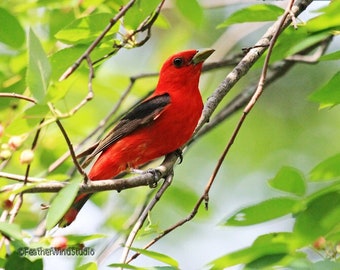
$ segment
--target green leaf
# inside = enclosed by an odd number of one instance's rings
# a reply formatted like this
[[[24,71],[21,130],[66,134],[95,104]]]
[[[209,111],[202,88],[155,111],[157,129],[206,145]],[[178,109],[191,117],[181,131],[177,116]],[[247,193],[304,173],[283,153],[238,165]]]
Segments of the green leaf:
[[[338,51],[324,55],[319,58],[319,61],[323,61],[338,60],[340,59],[340,51]]]
[[[31,131],[35,127],[40,123],[41,119],[35,118],[24,118],[20,116],[13,121],[10,124],[6,129],[6,132],[10,135],[19,135],[24,134]]]
[[[6,9],[2,8],[0,8],[0,42],[1,42],[13,48],[19,48],[24,44],[25,40],[25,34],[24,30],[20,24],[16,17],[9,13]]]
[[[110,20],[114,15],[110,13],[97,13],[75,20],[60,31],[56,33],[55,38],[65,43],[70,44],[87,44],[93,41],[102,33],[105,28],[110,22]],[[119,25],[120,24],[116,24],[109,32],[105,37],[104,40],[111,39],[113,33],[117,32]]]
[[[140,270],[144,270],[145,268],[144,269],[136,266],[131,265],[124,263],[115,263],[108,265],[109,267],[114,268],[127,269]]]
[[[288,256],[284,253],[278,253],[280,254],[265,255],[255,260],[248,263],[244,269],[244,270],[261,269],[272,269],[271,266],[275,266],[277,265]]]
[[[215,260],[208,265],[213,266],[209,269],[222,269],[236,265],[241,264],[248,264],[265,256],[272,255],[279,255],[281,258],[292,250],[291,243],[294,242],[292,234],[288,233],[274,233],[272,234],[264,235],[255,240],[252,246],[230,253],[223,256]]]
[[[81,182],[81,178],[77,178],[71,181],[70,181],[68,185],[67,185],[62,189],[61,189],[53,200],[49,208],[46,219],[46,227],[48,230],[53,228],[60,220],[70,207],[72,205],[73,201],[77,195],[79,187],[79,183]]]
[[[329,36],[329,33],[324,32],[318,33],[312,33],[307,30],[305,26],[299,26],[299,28],[295,29],[292,27],[285,29],[285,31],[281,33],[275,46],[272,54],[270,62],[273,63],[281,60],[287,57],[295,54],[315,44]],[[258,61],[257,66],[263,66],[263,59],[262,61]]]
[[[63,49],[58,51],[50,56],[50,60],[52,68],[52,80],[53,80],[57,81],[60,77],[66,70],[68,68],[80,57],[82,53],[84,53],[87,48],[87,46],[81,45],[77,45],[79,46],[74,46]]]
[[[246,207],[238,211],[229,218],[227,220],[223,225],[232,226],[246,226],[260,223],[274,219],[288,214],[293,212],[298,201],[295,199],[288,197],[280,197],[278,198],[273,198],[248,207]]]
[[[338,177],[340,176],[340,165],[339,167],[340,161],[340,154],[338,154],[328,158],[317,165],[311,170],[310,175],[310,180],[313,181],[324,181],[333,180]]]
[[[7,261],[5,267],[6,270],[15,270],[19,269],[30,270],[43,270],[43,260],[42,258],[36,259],[33,261],[30,260],[24,256],[19,256],[21,255],[17,253],[19,252],[13,252],[7,259]]]
[[[84,243],[84,242],[96,239],[104,238],[107,236],[103,234],[91,234],[89,235],[67,235],[67,242],[69,246],[73,246],[78,244],[80,243]]]
[[[237,11],[230,16],[224,22],[217,26],[218,28],[227,27],[233,24],[238,23],[252,22],[267,21],[272,21],[276,20],[279,16],[283,14],[284,10],[283,9],[278,7],[278,6],[266,4],[256,4],[258,5],[253,5]]]
[[[33,129],[38,126],[41,121],[41,119],[45,117],[48,113],[50,108],[46,105],[35,104],[37,105],[35,105],[27,108],[23,113],[24,114],[19,114],[16,119],[13,120],[8,127],[7,126],[6,132],[11,135],[19,135],[24,134],[29,132]]]
[[[306,189],[306,185],[304,177],[302,173],[298,170],[292,167],[282,167],[279,171],[275,176],[275,177],[269,180],[268,182],[270,186],[281,191],[287,192],[298,196],[302,196],[305,195]]]
[[[41,45],[39,40],[30,28],[28,36],[28,63],[27,74],[26,78],[27,84],[34,98],[40,103],[44,101],[47,91],[49,83],[51,72],[51,68],[47,57]]]
[[[143,255],[156,260],[160,262],[162,262],[178,269],[178,262],[172,258],[167,255],[153,251],[148,250],[144,249],[135,248],[131,247],[130,249]]]
[[[76,270],[96,270],[98,269],[98,265],[94,262],[91,262],[84,264],[77,267]]]
[[[178,0],[176,1],[176,5],[179,10],[185,18],[186,18],[197,26],[200,26],[204,18],[204,15],[203,10],[199,3],[195,0],[188,1]]]
[[[332,106],[340,103],[340,93],[339,89],[340,81],[340,71],[339,71],[322,87],[314,92],[308,98],[312,101],[318,102],[324,105],[328,106]]]
[[[23,239],[23,235],[20,228],[17,224],[13,224],[5,222],[0,222],[0,232],[10,238],[16,239],[17,240],[21,240]]]
[[[74,9],[70,8],[71,9],[65,9],[61,8],[59,9],[51,9],[49,13],[49,23],[48,25],[49,29],[48,33],[51,40],[53,40],[54,35],[64,27],[65,27],[73,21],[75,20],[75,14]],[[93,4],[93,6],[95,5],[97,4]]]
[[[329,37],[329,33],[327,32],[310,33],[306,27],[301,27],[300,31],[300,35],[298,35],[298,39],[294,40],[296,41],[289,44],[290,48],[287,50],[286,55],[288,56],[293,55],[302,51],[303,50],[308,48],[317,43],[322,41],[328,37]],[[291,29],[288,31],[292,34],[291,36],[291,40],[297,35],[295,35],[291,33],[296,33],[300,30]],[[286,41],[280,40],[280,42],[284,42]]]
[[[41,119],[45,117],[46,115],[50,110],[48,106],[49,105],[42,104],[44,105],[37,104],[25,110],[23,117],[28,119],[32,118],[36,118],[41,120]]]
[[[326,235],[331,232],[335,227],[340,225],[339,221],[340,213],[340,191],[330,192],[331,193],[321,194],[320,196],[316,197],[307,204],[306,209],[297,215],[296,220],[293,231],[303,240],[306,245],[310,243],[319,237]]]
[[[322,14],[308,21],[306,25],[308,31],[313,32],[328,30],[330,31],[333,30],[339,30],[340,26],[340,18],[339,14],[340,6],[340,2],[338,1],[331,1],[329,5],[319,10]]]

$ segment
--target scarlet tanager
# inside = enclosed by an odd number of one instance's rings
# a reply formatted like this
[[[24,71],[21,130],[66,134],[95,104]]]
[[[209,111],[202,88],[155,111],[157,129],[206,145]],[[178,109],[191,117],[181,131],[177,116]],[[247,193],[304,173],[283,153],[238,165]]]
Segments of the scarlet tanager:
[[[88,175],[89,179],[93,181],[113,178],[122,172],[130,168],[135,168],[152,160],[175,151],[185,144],[191,137],[202,113],[203,105],[202,99],[198,87],[203,62],[215,51],[211,49],[203,49],[201,50],[187,50],[173,55],[165,61],[161,69],[157,86],[153,94],[143,101],[123,117],[107,136],[82,153],[81,156],[88,156],[83,164],[88,165],[99,153],[99,156],[90,170]],[[70,208],[59,222],[59,227],[66,227],[74,221],[79,211],[92,194],[92,193],[78,195]]]

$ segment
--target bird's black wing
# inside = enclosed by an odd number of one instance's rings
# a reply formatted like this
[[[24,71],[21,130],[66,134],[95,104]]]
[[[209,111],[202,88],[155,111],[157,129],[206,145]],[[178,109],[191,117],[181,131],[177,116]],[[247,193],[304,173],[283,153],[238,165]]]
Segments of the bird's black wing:
[[[83,162],[83,167],[86,167],[98,153],[104,151],[115,142],[137,130],[140,128],[150,124],[159,117],[166,107],[170,104],[171,100],[170,95],[167,93],[161,95],[155,96],[142,102],[135,107],[125,115],[111,131],[101,140],[95,144],[78,155],[78,157],[82,157],[87,156],[87,159]]]

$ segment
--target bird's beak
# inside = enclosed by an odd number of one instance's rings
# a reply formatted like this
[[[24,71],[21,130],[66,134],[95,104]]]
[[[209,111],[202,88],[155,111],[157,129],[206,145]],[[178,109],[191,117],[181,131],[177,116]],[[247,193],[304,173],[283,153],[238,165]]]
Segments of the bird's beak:
[[[206,49],[201,49],[197,50],[197,52],[193,57],[191,61],[195,65],[204,61],[216,50],[209,48]]]

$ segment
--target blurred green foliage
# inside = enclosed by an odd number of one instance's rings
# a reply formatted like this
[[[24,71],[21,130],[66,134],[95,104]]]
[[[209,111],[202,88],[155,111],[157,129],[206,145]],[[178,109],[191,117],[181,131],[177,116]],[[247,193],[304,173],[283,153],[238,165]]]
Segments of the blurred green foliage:
[[[135,250],[152,259],[152,265],[167,265],[167,269],[196,269],[205,265],[214,270],[241,264],[246,269],[270,269],[274,267],[285,267],[289,269],[339,269],[340,232],[339,121],[339,78],[339,1],[332,1],[295,29],[291,27],[285,30],[279,38],[271,59],[274,63],[312,46],[332,35],[334,39],[327,51],[315,65],[299,64],[267,89],[249,116],[223,166],[210,194],[209,211],[200,210],[195,220],[169,234],[154,251]],[[73,184],[59,193],[48,212],[48,227],[52,226],[71,202],[81,175],[74,173],[74,166],[70,157],[54,170],[49,171],[50,166],[69,149],[55,121],[59,118],[72,142],[75,146],[90,134],[113,108],[129,85],[132,76],[159,71],[160,64],[171,54],[182,49],[217,46],[215,61],[239,51],[242,46],[250,47],[270,24],[266,24],[247,37],[230,34],[229,30],[245,25],[252,27],[254,21],[274,21],[282,13],[282,9],[266,3],[223,5],[210,1],[167,1],[152,28],[150,40],[140,48],[136,44],[145,37],[145,32],[128,37],[159,6],[160,0],[139,0],[109,32],[91,54],[92,62],[112,54],[94,65],[95,78],[92,83],[94,98],[78,110],[73,110],[87,96],[90,69],[85,61],[67,80],[59,81],[60,77],[90,45],[129,0],[37,1],[11,0],[0,3],[0,93],[9,93],[0,97],[0,115],[1,171],[24,176],[27,166],[20,163],[21,151],[31,148],[37,129],[41,129],[29,175],[61,181],[72,179]],[[174,182],[157,206],[152,212],[135,245],[144,244],[188,214],[202,193],[210,175],[239,118],[237,112],[191,146],[185,154],[183,164],[176,166]],[[0,246],[0,268],[17,269],[18,265],[27,269],[48,269],[48,256],[43,262],[40,257],[22,257],[17,254],[20,247],[50,246],[52,237],[48,236],[35,240],[32,233],[47,213],[39,205],[51,203],[55,194],[24,194],[24,202],[12,225],[1,218],[0,232],[10,240],[9,244]],[[127,221],[152,192],[145,187],[122,192],[119,196],[114,192],[97,193],[91,201],[102,210],[92,210],[103,217],[95,231],[109,236],[127,233]],[[90,144],[103,134],[120,115],[155,88],[157,77],[151,76],[138,79],[120,107],[103,128],[92,137]],[[81,224],[67,237],[72,246],[91,240],[90,244],[98,251],[104,246],[89,224]],[[231,69],[227,67],[202,76],[201,85],[202,95],[205,101]],[[242,81],[238,83],[222,103],[225,104],[249,85],[257,81],[263,62],[263,57]],[[10,199],[21,190],[1,192],[2,218],[10,208]],[[98,269],[94,257],[89,264],[79,257],[74,264],[80,269]],[[5,177],[0,177],[1,188],[14,183]],[[20,138],[21,145],[13,148],[10,142],[13,137]],[[275,222],[289,220],[284,228],[275,229]],[[16,98],[16,94],[35,99],[36,103]],[[253,230],[255,234],[247,240],[243,233]],[[92,213],[86,213],[89,223],[96,221]],[[227,230],[240,227],[232,236]],[[75,236],[80,227],[86,232]],[[107,264],[120,261],[114,257]],[[151,264],[141,262],[141,268]],[[150,167],[158,165],[160,161],[155,161]],[[123,50],[115,49],[122,44]],[[229,42],[233,48],[229,51]]]

